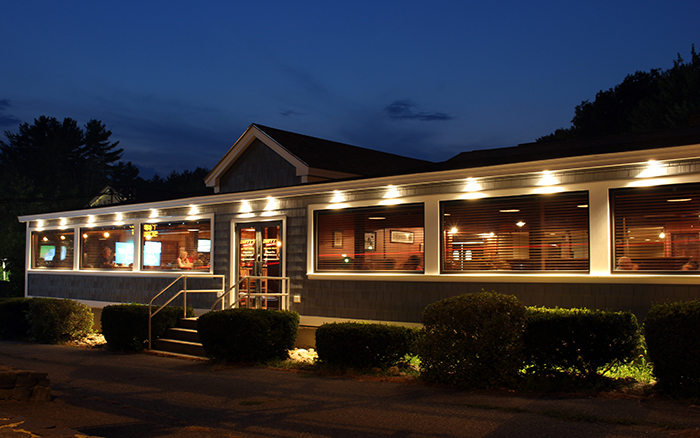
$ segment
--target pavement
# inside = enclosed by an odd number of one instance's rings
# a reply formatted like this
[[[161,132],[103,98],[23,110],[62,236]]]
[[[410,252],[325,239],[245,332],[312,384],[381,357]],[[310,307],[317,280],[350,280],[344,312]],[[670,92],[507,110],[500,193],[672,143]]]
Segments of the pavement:
[[[700,438],[700,408],[658,396],[648,397],[614,394],[594,396],[556,395],[538,396],[502,391],[467,391],[413,381],[358,377],[350,378],[330,377],[258,367],[219,365],[204,361],[145,354],[123,354],[97,349],[0,341],[0,364],[49,374],[52,400],[40,402],[0,400],[0,412],[10,417],[31,419],[44,425],[51,424],[57,430],[75,430],[84,435],[109,438],[126,437],[385,437],[389,438],[460,437],[564,437],[571,438],[608,437],[612,438],[661,437]],[[0,436],[39,436],[6,432],[0,430]]]

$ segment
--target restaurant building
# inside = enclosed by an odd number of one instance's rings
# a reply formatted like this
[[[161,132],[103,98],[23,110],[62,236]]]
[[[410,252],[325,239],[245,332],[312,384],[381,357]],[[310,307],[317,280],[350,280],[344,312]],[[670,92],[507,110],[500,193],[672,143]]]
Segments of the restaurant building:
[[[508,148],[464,152],[442,163],[431,163],[252,124],[206,177],[207,185],[214,188],[214,195],[141,204],[118,205],[19,217],[27,225],[26,296],[75,299],[97,308],[121,302],[149,303],[150,299],[184,273],[190,281],[220,281],[240,302],[298,311],[305,326],[340,320],[363,320],[418,323],[426,305],[444,298],[485,289],[515,295],[526,305],[631,310],[643,319],[652,304],[700,298],[700,129],[696,127],[643,134],[575,141],[525,144]],[[200,294],[188,303],[202,312],[213,305],[219,294]],[[270,294],[264,300],[254,294]]]

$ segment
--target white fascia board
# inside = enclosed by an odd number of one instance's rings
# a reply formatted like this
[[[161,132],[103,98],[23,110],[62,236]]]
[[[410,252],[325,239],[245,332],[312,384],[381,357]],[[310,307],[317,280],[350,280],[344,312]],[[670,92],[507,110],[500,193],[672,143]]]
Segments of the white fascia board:
[[[371,178],[362,178],[345,181],[334,181],[304,185],[300,185],[254,191],[217,194],[198,197],[123,206],[111,206],[101,208],[20,216],[18,221],[23,222],[41,219],[51,219],[122,212],[144,211],[150,208],[162,209],[183,207],[192,204],[202,206],[247,200],[264,199],[268,197],[281,198],[307,195],[340,190],[360,190],[392,185],[425,184],[461,180],[467,177],[513,176],[544,171],[569,171],[614,166],[640,164],[653,160],[700,159],[700,145],[691,145],[597,155],[581,156],[462,169]]]

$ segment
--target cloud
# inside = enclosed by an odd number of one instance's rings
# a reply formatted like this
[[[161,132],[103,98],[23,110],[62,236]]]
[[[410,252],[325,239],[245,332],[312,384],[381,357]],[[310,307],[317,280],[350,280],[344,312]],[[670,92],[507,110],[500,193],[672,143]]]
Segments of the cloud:
[[[286,117],[286,116],[301,115],[305,115],[305,113],[298,112],[293,110],[284,110],[280,109],[279,114]]]
[[[5,115],[3,114],[7,108],[11,107],[9,100],[5,99],[0,99],[0,127],[16,126],[20,124],[21,120],[16,117],[12,115]]]
[[[393,120],[408,120],[431,121],[444,121],[451,120],[454,118],[448,114],[440,112],[420,112],[416,111],[417,105],[409,99],[404,100],[398,100],[385,107],[384,110],[388,117]]]

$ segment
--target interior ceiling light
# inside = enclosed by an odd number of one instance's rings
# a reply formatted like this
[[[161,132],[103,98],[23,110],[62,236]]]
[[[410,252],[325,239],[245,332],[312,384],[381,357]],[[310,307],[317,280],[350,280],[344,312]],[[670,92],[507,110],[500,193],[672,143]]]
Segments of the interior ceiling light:
[[[692,201],[692,198],[679,198],[675,199],[668,199],[667,202],[687,202]]]
[[[521,211],[518,209],[505,209],[503,210],[499,210],[499,212],[504,213],[516,213]]]
[[[372,220],[382,220],[386,219],[385,217],[377,216],[372,216],[367,219]]]
[[[526,225],[526,223],[522,221],[520,221],[515,224],[519,227],[524,227],[522,226]]]

